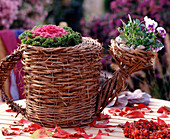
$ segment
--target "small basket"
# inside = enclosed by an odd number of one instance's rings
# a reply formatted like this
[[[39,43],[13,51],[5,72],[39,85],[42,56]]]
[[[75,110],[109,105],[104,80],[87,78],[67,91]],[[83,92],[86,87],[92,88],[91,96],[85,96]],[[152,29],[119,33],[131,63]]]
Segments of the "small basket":
[[[110,49],[111,55],[117,60],[119,64],[129,66],[127,67],[132,67],[136,65],[140,65],[139,70],[143,69],[144,68],[148,68],[153,66],[155,62],[157,54],[156,52],[147,51],[136,49],[131,49],[127,47],[121,47],[113,40],[111,40],[111,45]]]

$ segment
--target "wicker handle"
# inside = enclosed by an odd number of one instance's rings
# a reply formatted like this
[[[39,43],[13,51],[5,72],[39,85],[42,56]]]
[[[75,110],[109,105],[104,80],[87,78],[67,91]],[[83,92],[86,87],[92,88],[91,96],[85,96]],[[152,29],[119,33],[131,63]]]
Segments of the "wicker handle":
[[[98,96],[98,101],[96,111],[96,115],[99,115],[108,104],[115,98],[116,98],[116,104],[117,102],[119,93],[125,90],[125,84],[127,77],[128,79],[128,74],[122,70],[120,69],[118,69],[118,70],[114,72],[112,78],[109,79],[105,81],[105,82],[102,86],[100,92]]]
[[[1,60],[0,67],[0,89],[2,93],[3,98],[5,101],[13,111],[17,112],[16,118],[19,113],[20,113],[25,116],[26,114],[26,110],[13,101],[13,99],[10,99],[5,93],[3,89],[3,87],[4,83],[9,76],[12,70],[16,65],[18,62],[22,57],[22,48],[20,45],[15,51],[8,56]]]

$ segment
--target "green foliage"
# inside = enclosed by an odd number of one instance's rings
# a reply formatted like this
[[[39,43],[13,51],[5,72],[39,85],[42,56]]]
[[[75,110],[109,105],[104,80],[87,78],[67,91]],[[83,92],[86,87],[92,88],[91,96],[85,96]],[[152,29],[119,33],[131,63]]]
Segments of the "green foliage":
[[[141,45],[145,46],[145,50],[147,50],[151,48],[150,46],[154,47],[153,48],[161,47],[164,45],[158,40],[157,39],[157,35],[152,32],[147,32],[147,29],[143,23],[138,19],[132,20],[130,16],[129,15],[129,19],[128,24],[127,24],[121,20],[123,25],[123,26],[121,29],[119,26],[118,31],[123,35],[120,35],[121,38],[125,38],[127,41],[127,46],[131,46],[134,45],[134,49],[135,48],[140,45]]]
[[[68,27],[61,27],[64,29],[68,32],[68,34],[58,37],[52,37],[46,38],[38,36],[36,36],[33,34],[32,34],[30,30],[27,30],[20,35],[19,38],[23,44],[26,44],[34,46],[41,46],[46,48],[55,47],[67,47],[76,45],[82,42],[82,37],[80,33],[76,32],[73,31],[72,28]],[[32,29],[34,29],[38,27],[39,27],[41,26],[36,26]]]

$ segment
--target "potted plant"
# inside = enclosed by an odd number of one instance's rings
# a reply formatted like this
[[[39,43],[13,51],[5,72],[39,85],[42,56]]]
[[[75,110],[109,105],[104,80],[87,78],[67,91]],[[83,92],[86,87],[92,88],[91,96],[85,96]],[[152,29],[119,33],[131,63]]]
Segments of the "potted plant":
[[[26,109],[22,108],[11,100],[3,93],[4,98],[14,111],[21,113],[29,120],[47,127],[54,127],[56,124],[62,127],[72,127],[89,124],[96,118],[96,109],[100,77],[102,48],[100,43],[90,38],[82,37],[80,33],[74,31],[69,27],[65,27],[53,25],[45,25],[41,26],[37,26],[31,30],[27,30],[18,37],[23,41],[16,51],[4,59],[0,64],[0,71],[1,77],[0,84],[0,88],[3,89],[3,84],[7,76],[6,71],[10,71],[22,56],[23,58],[24,70],[25,74],[24,79],[25,84],[24,88],[24,92],[26,96]]]
[[[157,53],[160,50],[164,47],[162,43],[157,39],[157,35],[164,37],[166,36],[166,32],[164,28],[160,27],[157,27],[158,23],[151,19],[146,16],[142,22],[141,23],[139,19],[132,20],[130,16],[129,14],[129,20],[127,24],[122,21],[123,25],[122,29],[119,26],[118,30],[121,34],[113,40],[112,38],[111,43],[111,44],[109,52],[119,67],[119,69],[113,73],[113,77],[108,80],[103,84],[102,88],[103,92],[110,92],[108,93],[108,97],[105,97],[105,101],[106,101],[105,105],[108,105],[115,97],[118,98],[119,93],[125,90],[126,86],[126,80],[129,76],[131,73],[144,69],[152,68],[154,64],[156,59]],[[99,110],[101,111],[103,110],[105,106],[104,106]],[[111,99],[109,96],[112,94],[112,95]],[[114,92],[111,91],[114,89]]]

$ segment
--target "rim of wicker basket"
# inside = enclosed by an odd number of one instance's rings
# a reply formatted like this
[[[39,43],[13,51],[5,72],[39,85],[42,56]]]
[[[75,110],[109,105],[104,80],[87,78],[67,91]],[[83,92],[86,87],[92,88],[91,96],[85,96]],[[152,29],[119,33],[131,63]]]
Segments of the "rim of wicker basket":
[[[157,52],[153,52],[149,50],[147,51],[142,50],[138,49],[131,49],[128,47],[123,47],[119,45],[113,40],[111,40],[111,44],[110,49],[112,52],[111,52],[118,61],[123,62],[121,63],[129,66],[133,66],[134,64],[138,64],[140,61],[144,67],[146,66],[150,66],[155,65],[155,63],[157,59]]]

